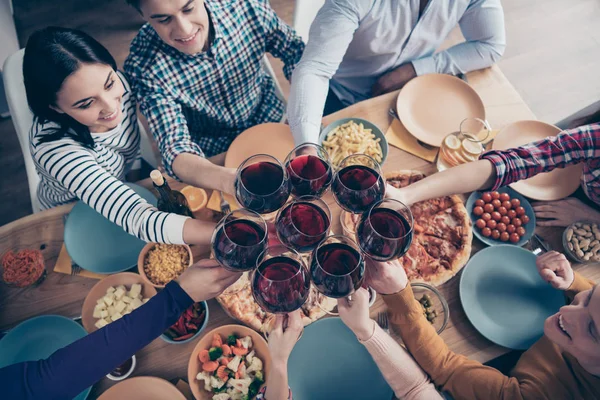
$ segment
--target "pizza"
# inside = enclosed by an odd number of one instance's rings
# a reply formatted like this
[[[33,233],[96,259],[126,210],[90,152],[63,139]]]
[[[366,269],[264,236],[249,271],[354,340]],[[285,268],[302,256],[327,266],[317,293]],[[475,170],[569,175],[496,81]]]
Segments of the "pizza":
[[[410,207],[414,218],[414,230],[413,241],[408,251],[400,260],[411,282],[424,282],[437,286],[446,282],[458,273],[464,266],[470,257],[472,244],[472,225],[469,215],[461,198],[456,195],[452,195],[420,202],[414,204]],[[385,177],[388,183],[397,188],[405,187],[422,179],[426,176],[418,171],[407,170],[387,173]]]

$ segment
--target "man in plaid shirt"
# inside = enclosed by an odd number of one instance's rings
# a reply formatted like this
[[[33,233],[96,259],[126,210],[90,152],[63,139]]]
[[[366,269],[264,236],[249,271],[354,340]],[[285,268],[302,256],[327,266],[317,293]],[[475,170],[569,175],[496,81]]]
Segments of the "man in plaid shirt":
[[[226,151],[235,137],[249,127],[266,122],[277,122],[283,118],[284,103],[275,96],[275,82],[262,70],[261,61],[267,51],[285,62],[284,73],[289,80],[293,69],[300,58],[305,45],[288,25],[279,19],[266,0],[171,0],[126,0],[137,8],[148,23],[144,25],[132,43],[129,55],[125,63],[125,71],[152,133],[157,141],[167,173],[195,186],[216,189],[232,193],[235,171],[219,167],[205,159]]]
[[[515,148],[506,150],[495,150],[483,154],[479,161],[461,165],[433,175],[402,189],[388,188],[387,195],[410,205],[427,199],[440,197],[456,193],[465,193],[477,190],[495,190],[521,180],[530,178],[538,174],[577,164],[583,164],[583,173],[581,183],[583,190],[589,199],[600,207],[600,122],[566,130],[554,137],[550,137]],[[577,198],[571,197],[563,200],[537,203],[533,206],[537,217],[544,220],[538,220],[538,224],[544,226],[567,226],[576,221],[585,220],[600,223],[600,211],[585,204]]]

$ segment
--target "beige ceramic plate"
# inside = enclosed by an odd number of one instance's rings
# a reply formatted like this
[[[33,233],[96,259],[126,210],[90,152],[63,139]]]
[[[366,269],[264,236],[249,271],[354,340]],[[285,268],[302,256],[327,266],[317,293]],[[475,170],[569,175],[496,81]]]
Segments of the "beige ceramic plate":
[[[210,348],[213,336],[216,333],[220,334],[224,341],[230,334],[235,334],[240,337],[250,336],[253,343],[253,348],[256,354],[263,362],[263,370],[266,374],[269,369],[271,361],[267,342],[261,335],[254,330],[241,325],[226,325],[215,329],[205,334],[199,341],[191,354],[188,366],[188,381],[191,390],[194,396],[197,400],[211,400],[214,393],[210,393],[204,390],[204,381],[199,381],[195,378],[201,370],[201,366],[198,357],[200,350]]]
[[[580,179],[582,172],[582,165],[576,165],[561,169],[555,169],[554,171],[540,174],[532,178],[522,181],[510,185],[513,189],[525,196],[535,200],[552,201],[564,198],[570,195],[576,191],[580,184]],[[492,149],[503,150],[516,147],[551,136],[555,136],[561,131],[558,127],[538,121],[520,121],[508,125],[501,130],[497,135],[494,140]]]
[[[136,377],[127,379],[117,384],[109,389],[100,396],[97,400],[166,400],[186,400],[185,397],[174,385],[163,379],[155,377],[146,377]]]
[[[416,78],[409,82],[399,93],[396,106],[399,119],[409,132],[420,141],[433,146],[439,147],[446,135],[459,130],[460,123],[466,118],[473,117],[485,120],[485,109],[482,101],[477,93],[466,83],[460,79],[449,75],[439,74],[428,74]]]
[[[157,293],[155,288],[149,283],[144,280],[140,275],[129,272],[125,272],[111,275],[99,281],[92,288],[86,297],[83,304],[82,311],[82,323],[87,332],[91,333],[97,330],[95,324],[97,319],[93,317],[93,312],[98,300],[106,294],[106,290],[111,286],[115,287],[119,285],[123,285],[129,290],[134,283],[138,283],[142,285],[142,294],[143,298],[149,298],[153,296]]]
[[[238,168],[245,159],[257,154],[265,154],[270,155],[278,159],[283,163],[285,159],[294,147],[294,141],[289,125],[278,123],[265,123],[250,128],[241,133],[231,144],[226,154],[225,163],[225,167],[234,168]]]

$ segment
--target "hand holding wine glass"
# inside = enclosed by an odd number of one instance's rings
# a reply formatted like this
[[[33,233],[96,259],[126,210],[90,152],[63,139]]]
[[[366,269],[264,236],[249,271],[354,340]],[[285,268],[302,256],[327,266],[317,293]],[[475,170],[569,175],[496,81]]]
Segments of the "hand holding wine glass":
[[[408,284],[408,279],[405,271],[400,261],[396,260],[386,261],[382,262],[367,258],[366,262],[367,266],[367,272],[366,283],[378,293],[381,294],[393,294],[402,291]]]
[[[241,277],[241,273],[230,272],[220,267],[216,260],[205,259],[197,262],[193,265],[185,270],[176,280],[184,291],[196,302],[210,299],[215,297],[222,293],[225,289],[235,282]]]
[[[304,328],[301,315],[303,313],[299,310],[297,310],[288,314],[279,314],[275,316],[275,320],[271,331],[268,338],[268,342],[271,358],[276,363],[287,364],[288,359]]]
[[[340,317],[344,323],[354,332],[358,339],[364,341],[369,339],[372,335],[374,331],[374,322],[369,315],[369,292],[363,288],[359,288],[352,296],[352,300],[344,299],[338,299],[338,309]]]

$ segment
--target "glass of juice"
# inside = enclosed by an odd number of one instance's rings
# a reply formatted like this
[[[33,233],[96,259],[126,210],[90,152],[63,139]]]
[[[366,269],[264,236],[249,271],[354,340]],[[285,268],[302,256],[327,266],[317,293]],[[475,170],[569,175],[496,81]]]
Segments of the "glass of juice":
[[[466,118],[461,122],[459,132],[452,133],[446,136],[443,141],[438,154],[437,163],[437,169],[440,171],[462,164],[477,160],[484,151],[484,144],[486,140],[490,135],[491,129],[487,121],[477,118]]]

